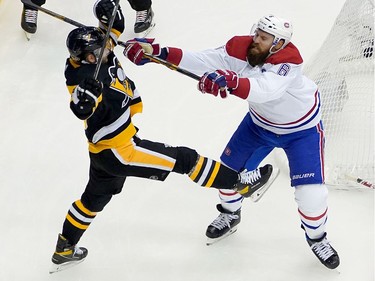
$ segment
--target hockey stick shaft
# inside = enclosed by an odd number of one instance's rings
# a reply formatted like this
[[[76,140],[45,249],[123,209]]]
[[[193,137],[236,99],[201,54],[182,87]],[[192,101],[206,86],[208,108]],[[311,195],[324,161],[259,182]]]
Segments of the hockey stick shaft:
[[[149,59],[154,62],[159,63],[167,67],[180,73],[196,80],[199,81],[201,77],[189,71],[179,67],[178,66],[168,62],[164,60],[150,54],[144,54],[144,57]]]
[[[78,22],[66,17],[49,10],[35,4],[29,0],[21,0],[23,4],[39,10],[51,16],[56,18],[73,25],[77,27],[82,27],[86,25],[84,25]]]
[[[107,28],[107,30],[103,44],[101,48],[100,54],[98,60],[94,74],[94,79],[97,79],[101,65],[103,56],[106,46],[107,43],[109,39],[111,31],[118,9],[120,0],[117,0],[115,4],[115,6],[112,12],[111,18]]]

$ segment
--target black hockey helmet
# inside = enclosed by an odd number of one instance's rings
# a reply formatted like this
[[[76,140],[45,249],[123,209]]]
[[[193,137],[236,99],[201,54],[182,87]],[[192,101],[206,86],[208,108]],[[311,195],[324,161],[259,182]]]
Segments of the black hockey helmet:
[[[69,51],[71,58],[76,61],[81,61],[85,59],[85,54],[92,53],[96,50],[100,49],[102,47],[105,37],[104,33],[100,29],[96,27],[80,27],[71,31],[68,35],[66,42],[67,47]]]

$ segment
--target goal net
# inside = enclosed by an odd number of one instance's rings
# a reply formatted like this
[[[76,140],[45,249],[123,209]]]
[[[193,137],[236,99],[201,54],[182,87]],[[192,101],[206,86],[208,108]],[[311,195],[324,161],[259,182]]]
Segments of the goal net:
[[[304,69],[305,75],[315,81],[318,85],[322,101],[322,118],[326,136],[325,151],[325,172],[327,184],[352,185],[357,184],[352,179],[361,178],[374,184],[374,72],[374,0],[347,0],[337,18],[328,36],[316,54]]]

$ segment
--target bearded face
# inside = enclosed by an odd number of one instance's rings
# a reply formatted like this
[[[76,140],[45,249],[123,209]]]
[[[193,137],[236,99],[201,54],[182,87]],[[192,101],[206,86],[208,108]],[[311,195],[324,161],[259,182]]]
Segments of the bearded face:
[[[247,52],[247,60],[250,65],[254,67],[256,66],[263,65],[266,59],[269,55],[270,54],[270,50],[273,45],[274,36],[268,33],[261,30],[257,29],[253,38],[253,42],[249,45]]]
[[[250,65],[254,67],[257,66],[263,65],[265,61],[269,54],[269,49],[265,50],[262,50],[259,45],[260,44],[256,43],[253,41],[249,46],[247,52],[247,60]]]

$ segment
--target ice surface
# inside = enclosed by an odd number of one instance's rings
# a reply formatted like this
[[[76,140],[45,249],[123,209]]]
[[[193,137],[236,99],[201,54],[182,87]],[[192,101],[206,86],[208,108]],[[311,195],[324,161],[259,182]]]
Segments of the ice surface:
[[[374,193],[365,189],[348,191],[331,189],[329,201],[328,237],[340,255],[342,264],[337,270],[330,271],[320,264],[308,247],[301,229],[292,190],[285,169],[260,202],[254,204],[247,200],[244,204],[241,225],[234,235],[210,247],[206,247],[205,228],[218,215],[215,206],[219,198],[214,190],[206,190],[193,184],[184,176],[172,175],[163,183],[131,178],[127,180],[123,190],[97,217],[80,242],[90,250],[87,260],[74,268],[52,275],[48,274],[51,256],[67,210],[72,202],[78,199],[84,188],[88,177],[88,152],[82,124],[69,110],[69,99],[63,74],[66,56],[65,38],[73,26],[40,12],[38,30],[31,40],[27,41],[20,27],[21,2],[14,0],[1,0],[0,5],[0,106],[0,238],[2,250],[0,256],[0,281],[90,280],[173,281],[197,280],[232,281],[374,281]],[[221,45],[234,35],[247,34],[255,21],[264,14],[273,13],[294,20],[294,41],[307,61],[324,41],[345,0],[285,1],[270,0],[265,2],[242,0],[231,1],[217,0],[203,0],[177,1],[155,0],[153,4],[156,26],[150,35],[164,46],[176,46],[191,50],[200,50]],[[196,89],[196,81],[158,65],[134,66],[122,56],[120,46],[117,52],[128,76],[136,82],[144,101],[144,113],[133,120],[140,128],[140,136],[152,140],[193,147],[203,154],[218,159],[226,143],[247,110],[246,103],[234,98],[222,100],[200,94]],[[96,24],[92,11],[93,0],[48,0],[44,7],[90,26]],[[127,31],[121,36],[122,41],[135,36],[132,32],[135,15],[126,0],[121,2],[127,21]],[[275,163],[272,154],[267,162]]]

